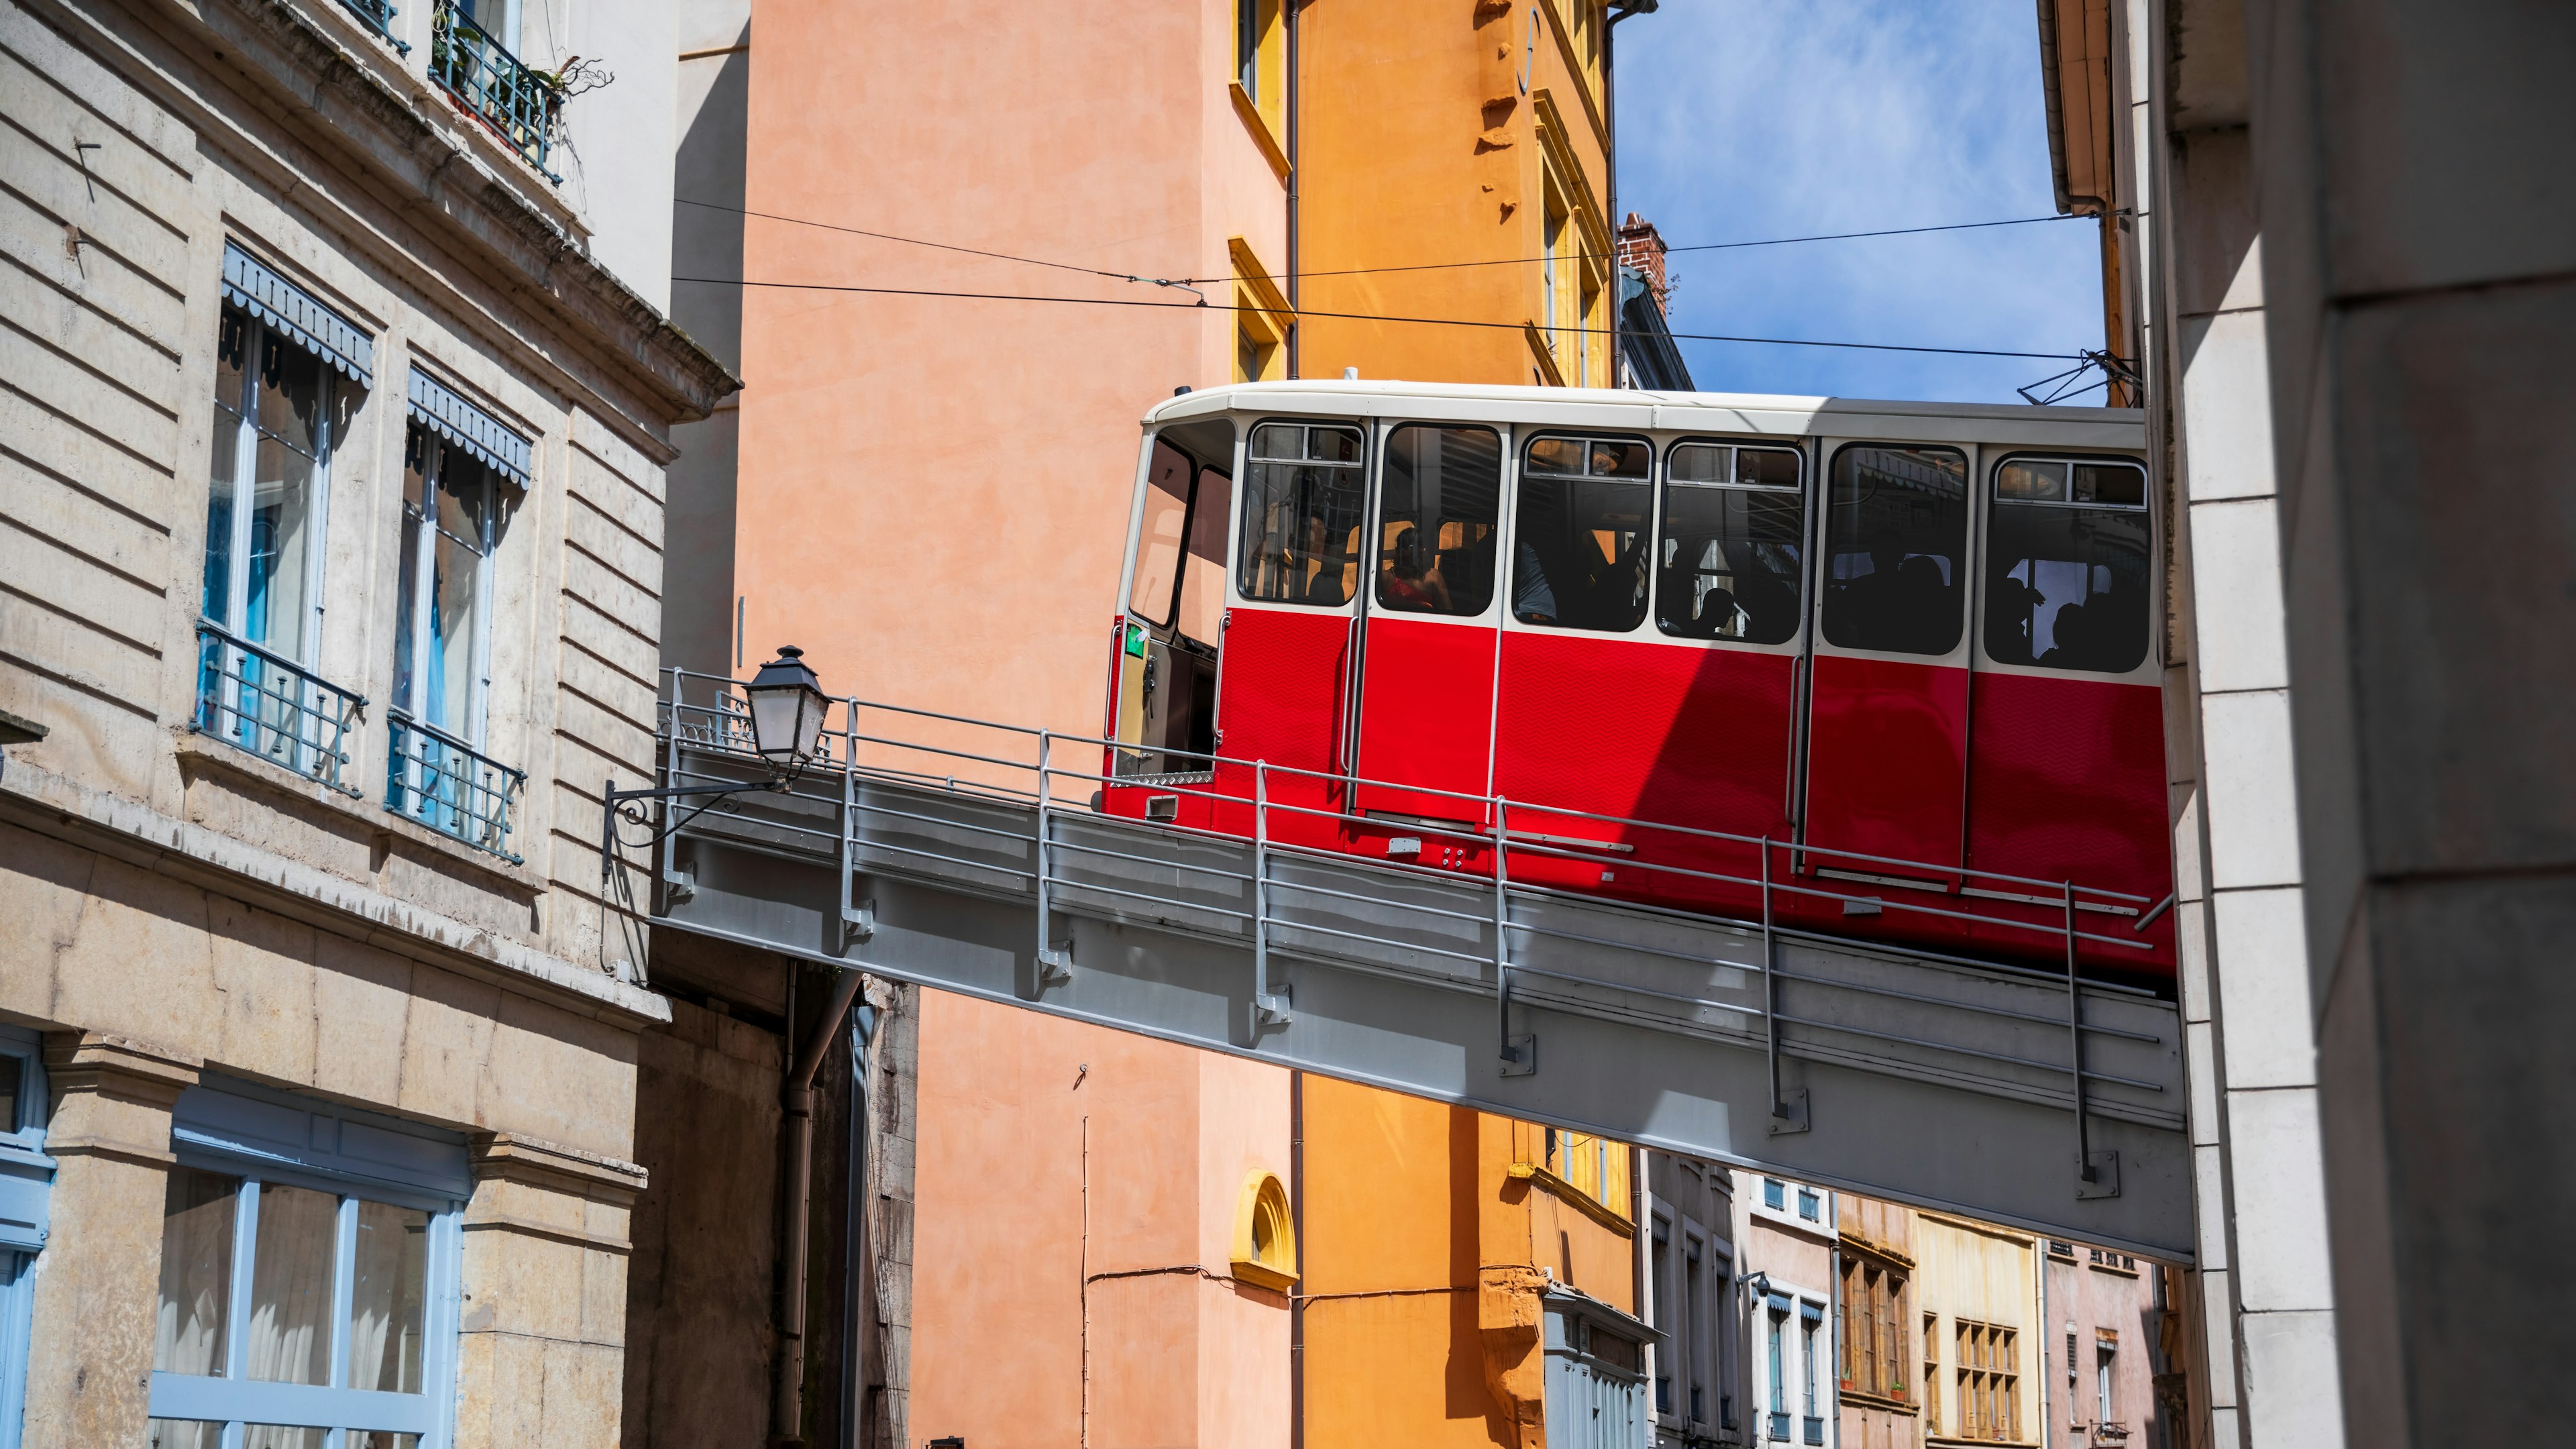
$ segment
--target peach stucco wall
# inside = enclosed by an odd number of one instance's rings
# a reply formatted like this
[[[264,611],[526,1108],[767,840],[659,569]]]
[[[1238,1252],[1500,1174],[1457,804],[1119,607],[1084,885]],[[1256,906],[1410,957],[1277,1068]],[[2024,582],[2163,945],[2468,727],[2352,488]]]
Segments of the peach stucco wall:
[[[1288,1075],[1278,1069],[931,991],[923,995],[917,1150],[911,1425],[918,1439],[960,1434],[978,1449],[1198,1445],[1286,1446],[1289,1330],[1286,1296],[1231,1281],[1228,1255],[1240,1186],[1256,1168],[1288,1176]]]
[[[1096,733],[1142,411],[1178,386],[1224,382],[1233,359],[1231,313],[752,288],[745,290],[737,575],[750,651],[798,642],[832,690]],[[1227,274],[1227,237],[1242,234],[1271,267],[1283,266],[1285,190],[1225,98],[1233,10],[1227,0],[1098,0],[1075,8],[980,0],[933,5],[762,0],[751,76],[746,208],[1148,278]],[[745,276],[756,281],[1187,303],[1188,293],[752,217],[745,225]]]

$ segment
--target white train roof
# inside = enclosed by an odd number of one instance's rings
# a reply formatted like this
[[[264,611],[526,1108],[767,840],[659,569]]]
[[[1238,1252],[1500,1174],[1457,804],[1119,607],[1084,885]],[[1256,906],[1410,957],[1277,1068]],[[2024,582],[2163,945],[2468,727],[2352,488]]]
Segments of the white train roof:
[[[1475,421],[1570,429],[1795,437],[1857,438],[2079,449],[2144,450],[2147,441],[2144,411],[2138,409],[1868,400],[1813,396],[1667,392],[1337,379],[1233,384],[1176,395],[1153,406],[1142,420],[1149,429],[1220,414]]]

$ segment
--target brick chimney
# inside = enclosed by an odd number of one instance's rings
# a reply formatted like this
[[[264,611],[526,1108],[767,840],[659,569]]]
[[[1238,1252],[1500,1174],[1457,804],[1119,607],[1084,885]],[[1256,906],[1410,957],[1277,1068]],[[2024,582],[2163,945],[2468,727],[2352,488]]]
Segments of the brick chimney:
[[[1631,211],[1617,232],[1616,256],[1620,265],[1640,271],[1644,275],[1658,309],[1663,308],[1669,288],[1666,270],[1666,245],[1655,226]]]

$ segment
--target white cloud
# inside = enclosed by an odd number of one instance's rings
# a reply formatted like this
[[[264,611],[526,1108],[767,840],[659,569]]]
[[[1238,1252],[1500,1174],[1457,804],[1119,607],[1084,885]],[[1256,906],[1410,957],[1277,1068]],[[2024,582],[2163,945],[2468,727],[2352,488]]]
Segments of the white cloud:
[[[2053,214],[2034,6],[2022,0],[1668,0],[1660,11],[1620,23],[1617,32],[1619,207],[1652,219],[1673,245]],[[1674,331],[2068,352],[2102,345],[2097,223],[2073,220],[2020,227],[1675,255]],[[2013,389],[2059,369],[2049,362],[1684,342],[1695,383],[1703,389],[2015,402]]]

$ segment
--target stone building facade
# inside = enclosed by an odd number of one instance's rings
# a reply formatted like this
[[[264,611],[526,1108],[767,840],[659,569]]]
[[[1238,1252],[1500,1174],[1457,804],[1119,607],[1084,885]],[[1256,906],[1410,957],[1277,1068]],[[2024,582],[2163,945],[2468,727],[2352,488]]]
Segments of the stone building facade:
[[[670,1017],[602,900],[601,787],[649,776],[669,432],[734,390],[728,370],[665,321],[673,58],[663,6],[508,6],[429,0],[396,8],[359,0],[12,0],[0,5],[0,271],[0,1131],[0,1446],[322,1445],[611,1445],[619,1440],[630,1211],[647,1178],[633,1161],[639,1036]],[[615,78],[586,95],[576,52]]]

